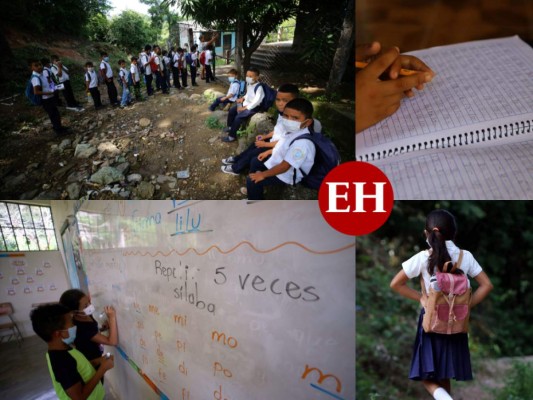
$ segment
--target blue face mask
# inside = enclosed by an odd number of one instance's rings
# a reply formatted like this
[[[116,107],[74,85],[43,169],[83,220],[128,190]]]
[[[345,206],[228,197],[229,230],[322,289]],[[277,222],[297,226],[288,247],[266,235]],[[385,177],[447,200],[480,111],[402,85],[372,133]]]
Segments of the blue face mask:
[[[62,338],[62,340],[65,344],[69,345],[73,343],[74,342],[76,338],[77,326],[73,326],[73,327],[68,328],[69,337],[67,338]],[[61,330],[64,331],[66,330]]]
[[[104,57],[104,61],[109,62],[109,57]]]
[[[236,78],[234,77],[228,77],[229,82],[232,83],[234,82]]]

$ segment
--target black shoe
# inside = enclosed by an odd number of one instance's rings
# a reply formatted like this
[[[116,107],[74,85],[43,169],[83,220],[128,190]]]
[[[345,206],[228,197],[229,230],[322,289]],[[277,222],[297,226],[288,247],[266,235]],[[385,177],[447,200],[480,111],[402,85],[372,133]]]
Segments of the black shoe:
[[[199,86],[199,85],[195,83],[196,84],[192,84],[192,86]]]

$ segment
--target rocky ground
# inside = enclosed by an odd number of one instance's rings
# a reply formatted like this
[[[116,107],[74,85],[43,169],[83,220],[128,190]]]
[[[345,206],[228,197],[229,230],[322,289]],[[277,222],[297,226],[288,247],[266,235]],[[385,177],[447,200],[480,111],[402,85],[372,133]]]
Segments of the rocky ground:
[[[256,134],[232,143],[222,143],[221,127],[225,125],[227,112],[222,110],[211,113],[207,108],[217,92],[226,92],[226,87],[220,83],[207,84],[200,80],[200,86],[183,90],[172,89],[170,95],[158,94],[125,109],[106,107],[96,112],[88,103],[85,112],[79,113],[60,108],[63,122],[74,133],[58,138],[52,131],[49,120],[44,111],[36,108],[34,122],[23,125],[19,130],[3,133],[0,154],[0,197],[6,199],[158,199],[179,198],[202,199],[244,199],[240,190],[245,184],[245,175],[235,176],[221,173],[221,159],[242,150]],[[281,190],[270,190],[266,195],[270,198],[297,199],[316,199],[317,192],[301,188],[288,188]],[[268,132],[273,125],[267,114],[257,114],[256,132]],[[106,87],[99,87],[103,100],[107,100]],[[206,125],[206,119],[213,114],[211,128]]]

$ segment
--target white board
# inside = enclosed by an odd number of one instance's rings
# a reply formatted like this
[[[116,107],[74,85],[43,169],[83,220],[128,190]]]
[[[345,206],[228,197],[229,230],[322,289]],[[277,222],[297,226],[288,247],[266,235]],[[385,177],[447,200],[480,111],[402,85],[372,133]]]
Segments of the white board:
[[[160,391],[163,398],[182,400],[325,399],[355,399],[355,239],[335,231],[323,221],[316,201],[280,201],[248,203],[233,201],[194,201],[84,202],[77,215],[82,243],[82,258],[86,267],[92,301],[98,309],[109,303],[116,307],[119,330],[119,345],[123,352]],[[147,386],[144,380],[139,380],[145,387],[136,389],[131,382],[120,382],[120,377],[130,374],[113,370],[106,375],[121,398],[142,398]],[[122,361],[117,368],[133,368]]]

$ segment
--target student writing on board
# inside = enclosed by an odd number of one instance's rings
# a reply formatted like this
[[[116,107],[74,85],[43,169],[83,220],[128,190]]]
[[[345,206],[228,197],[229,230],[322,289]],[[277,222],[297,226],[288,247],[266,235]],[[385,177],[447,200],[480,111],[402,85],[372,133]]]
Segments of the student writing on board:
[[[77,335],[74,343],[77,349],[97,368],[102,360],[103,349],[102,345],[116,346],[118,343],[118,336],[115,310],[111,305],[104,308],[106,314],[108,319],[109,329],[109,337],[99,333],[98,324],[93,315],[95,308],[91,303],[89,297],[83,292],[77,289],[71,289],[64,292],[60,299],[60,303],[70,310],[74,311],[73,323],[77,328]]]

